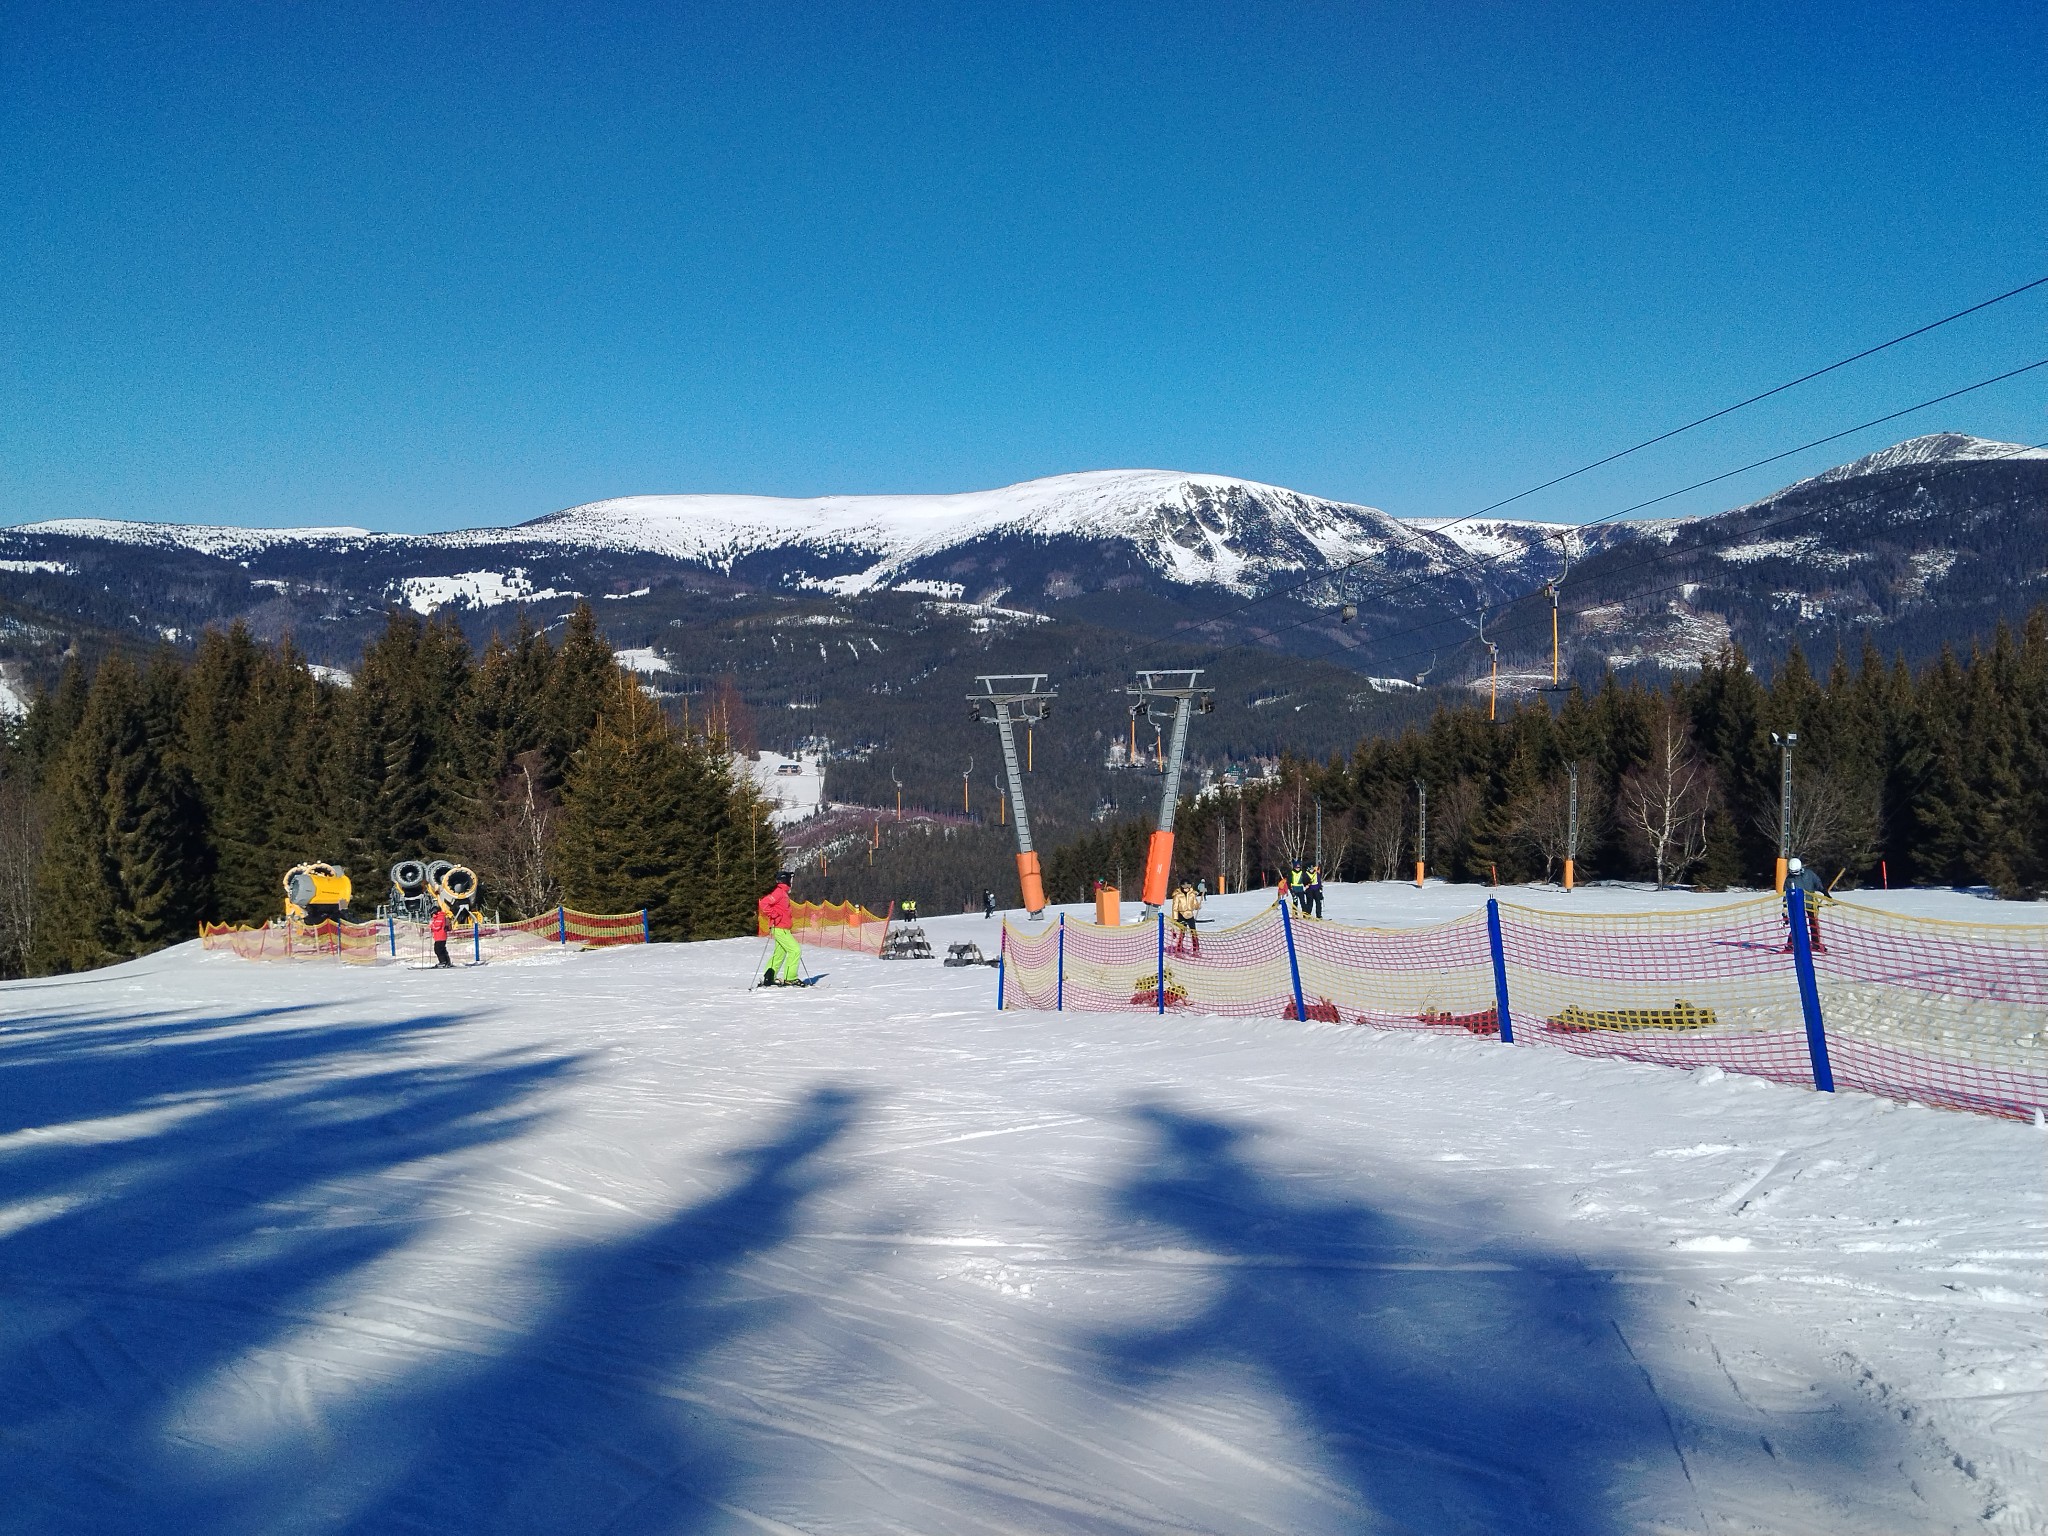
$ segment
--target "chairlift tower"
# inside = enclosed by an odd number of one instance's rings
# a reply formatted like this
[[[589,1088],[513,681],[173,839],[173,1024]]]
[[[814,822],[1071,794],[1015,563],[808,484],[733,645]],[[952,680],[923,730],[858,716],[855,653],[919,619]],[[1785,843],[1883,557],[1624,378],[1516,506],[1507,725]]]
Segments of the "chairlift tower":
[[[980,691],[968,694],[973,721],[993,721],[997,726],[1012,807],[1016,810],[1017,866],[1024,908],[1034,918],[1042,914],[1046,904],[1038,856],[1032,842],[1023,778],[1015,738],[1016,723],[1031,725],[1046,720],[1055,691],[1047,685],[1047,674],[978,676]]]
[[[1137,684],[1124,690],[1137,701],[1131,706],[1133,721],[1142,716],[1151,724],[1170,716],[1173,728],[1163,765],[1161,811],[1148,847],[1142,895],[1143,903],[1156,914],[1167,898],[1172,865],[1173,829],[1189,724],[1192,712],[1213,712],[1213,689],[1198,686],[1201,668],[1160,671],[1139,670]]]

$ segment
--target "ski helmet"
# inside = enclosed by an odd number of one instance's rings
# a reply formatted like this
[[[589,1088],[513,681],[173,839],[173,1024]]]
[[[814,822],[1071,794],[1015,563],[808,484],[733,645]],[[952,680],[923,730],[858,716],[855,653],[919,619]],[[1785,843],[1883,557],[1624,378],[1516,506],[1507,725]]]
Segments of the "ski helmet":
[[[793,879],[793,872],[789,870],[783,870],[778,872],[776,879],[777,884],[786,886],[792,883]]]
[[[1793,874],[1797,874],[1803,872],[1803,863],[1799,858],[1793,857],[1788,860],[1788,871]]]

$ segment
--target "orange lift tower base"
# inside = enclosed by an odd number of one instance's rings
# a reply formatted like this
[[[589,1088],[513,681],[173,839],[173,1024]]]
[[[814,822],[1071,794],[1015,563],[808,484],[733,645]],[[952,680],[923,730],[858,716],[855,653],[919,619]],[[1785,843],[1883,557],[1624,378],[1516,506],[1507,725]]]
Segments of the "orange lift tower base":
[[[1173,830],[1190,717],[1194,711],[1213,712],[1213,689],[1197,686],[1201,669],[1168,671],[1139,671],[1137,684],[1125,690],[1138,700],[1131,708],[1134,722],[1140,715],[1154,723],[1171,708],[1172,729],[1163,764],[1161,811],[1148,847],[1142,895],[1143,902],[1155,915],[1168,898],[1174,840]]]
[[[1024,784],[1015,739],[1015,725],[1022,721],[1028,725],[1047,720],[1054,691],[1046,685],[1047,674],[978,676],[979,691],[968,695],[974,722],[993,721],[998,730],[1015,822],[1018,850],[1016,857],[1023,904],[1028,914],[1036,919],[1044,912],[1046,901],[1038,856],[1032,844]]]

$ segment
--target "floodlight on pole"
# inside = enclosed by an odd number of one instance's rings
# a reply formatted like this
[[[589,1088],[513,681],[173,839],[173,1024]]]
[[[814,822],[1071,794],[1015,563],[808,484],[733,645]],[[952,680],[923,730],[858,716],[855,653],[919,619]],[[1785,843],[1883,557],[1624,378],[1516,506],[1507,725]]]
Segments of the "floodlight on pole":
[[[968,694],[974,720],[991,721],[997,726],[1008,786],[1007,803],[1016,808],[1017,864],[1023,906],[1032,917],[1040,916],[1046,905],[1038,854],[1033,847],[1023,777],[1015,740],[1015,725],[1021,721],[1029,726],[1047,719],[1055,693],[1047,684],[1047,674],[985,675],[976,679],[981,691]]]
[[[1566,848],[1563,864],[1563,887],[1568,892],[1574,888],[1575,876],[1575,858],[1579,837],[1579,807],[1578,766],[1574,763],[1567,767],[1569,784],[1568,817]]]
[[[1418,831],[1416,844],[1415,883],[1419,890],[1424,884],[1426,871],[1427,833],[1427,787],[1424,780],[1417,778],[1414,782],[1418,795]]]
[[[1779,847],[1776,862],[1776,889],[1782,894],[1787,883],[1792,837],[1792,762],[1793,750],[1799,739],[1796,733],[1781,734],[1773,731],[1770,740],[1781,750],[1781,797]]]
[[[1191,713],[1213,711],[1213,689],[1198,686],[1201,669],[1139,670],[1136,684],[1124,690],[1137,699],[1132,708],[1133,724],[1141,714],[1158,729],[1159,718],[1169,712],[1173,731],[1160,762],[1163,778],[1160,816],[1148,846],[1142,895],[1143,903],[1156,912],[1166,901],[1171,875],[1174,821]]]

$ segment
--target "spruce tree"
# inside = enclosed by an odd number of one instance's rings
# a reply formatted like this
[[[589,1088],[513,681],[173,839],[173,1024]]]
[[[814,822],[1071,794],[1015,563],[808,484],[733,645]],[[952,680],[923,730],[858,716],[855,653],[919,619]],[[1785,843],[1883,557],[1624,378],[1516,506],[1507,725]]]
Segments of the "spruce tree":
[[[690,938],[691,918],[709,861],[698,807],[692,804],[689,766],[673,730],[657,705],[623,672],[615,668],[586,741],[570,762],[556,851],[557,871],[566,904],[594,913],[646,909],[651,933],[662,940]]]
[[[147,683],[117,654],[103,663],[88,695],[85,712],[51,778],[50,832],[39,882],[42,916],[36,949],[39,971],[81,971],[191,937],[208,892],[204,829],[197,797],[174,749],[179,704],[175,663],[161,662]]]

